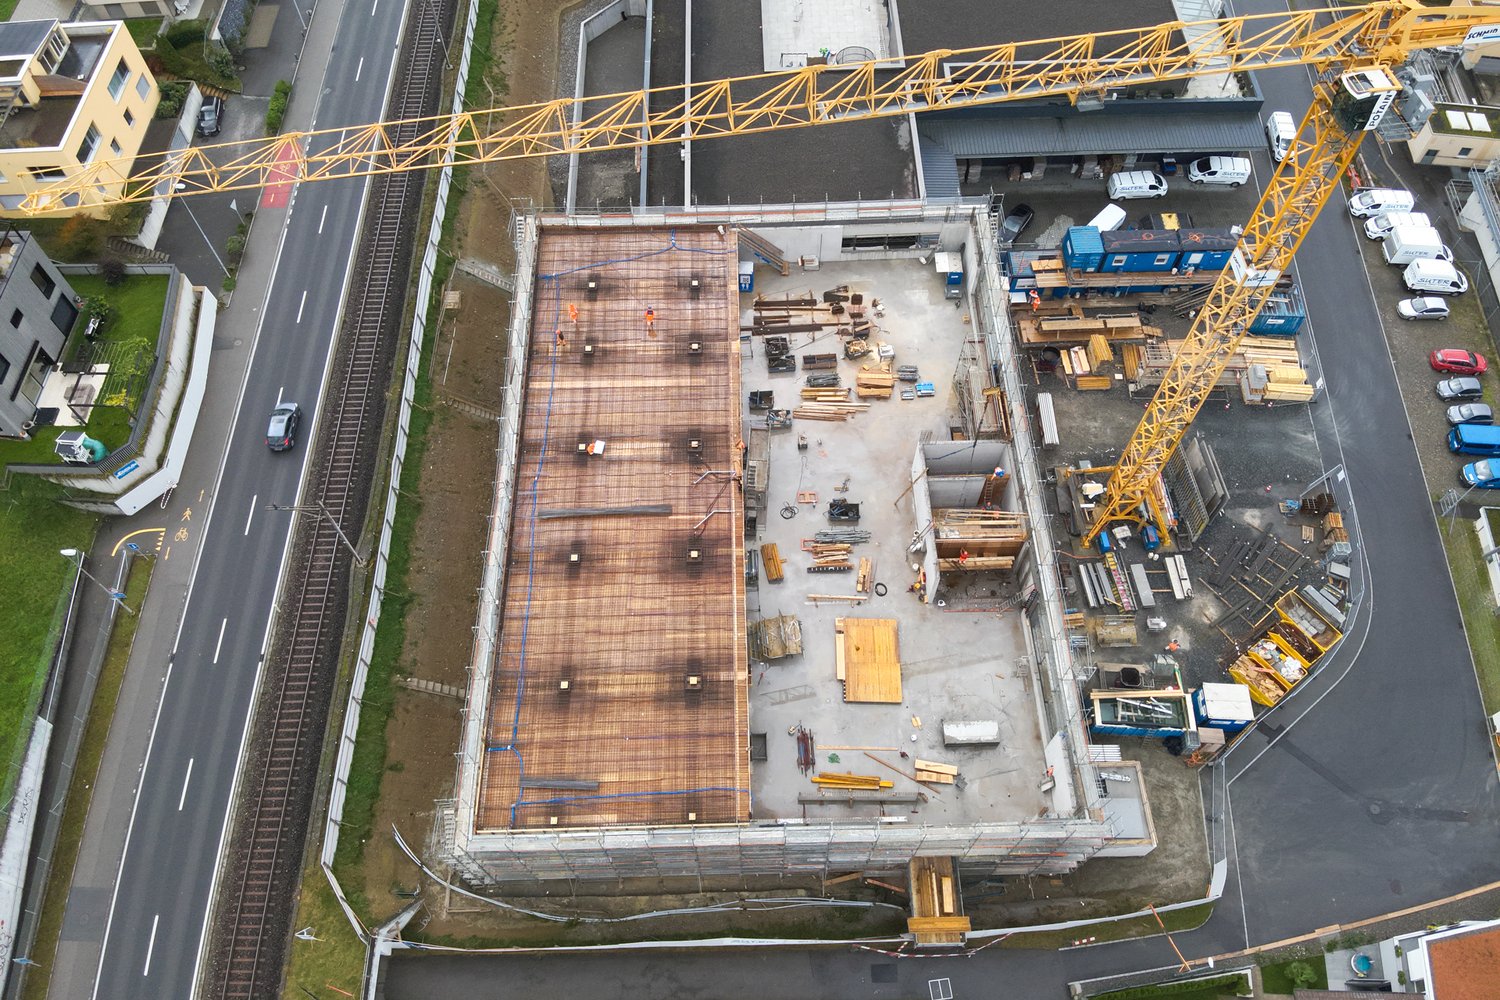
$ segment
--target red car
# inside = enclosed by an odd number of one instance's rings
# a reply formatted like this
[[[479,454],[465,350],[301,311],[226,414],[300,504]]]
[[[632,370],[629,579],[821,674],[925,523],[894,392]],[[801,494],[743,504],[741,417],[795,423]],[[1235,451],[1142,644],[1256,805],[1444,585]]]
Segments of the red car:
[[[1432,351],[1429,359],[1431,367],[1436,371],[1465,375],[1482,375],[1487,369],[1486,359],[1480,354],[1460,349],[1440,349]]]

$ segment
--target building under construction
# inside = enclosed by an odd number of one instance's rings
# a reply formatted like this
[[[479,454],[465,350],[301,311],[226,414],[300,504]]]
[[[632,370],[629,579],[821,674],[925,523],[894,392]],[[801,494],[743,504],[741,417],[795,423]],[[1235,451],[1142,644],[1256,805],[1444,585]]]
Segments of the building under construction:
[[[895,203],[611,216],[528,216],[517,219],[518,268],[495,490],[455,798],[441,809],[434,851],[473,885],[680,876],[731,879],[901,870],[917,856],[951,858],[968,872],[1061,873],[1098,854],[1146,854],[1155,844],[1142,784],[1112,798],[1090,762],[1038,463],[985,207]]]

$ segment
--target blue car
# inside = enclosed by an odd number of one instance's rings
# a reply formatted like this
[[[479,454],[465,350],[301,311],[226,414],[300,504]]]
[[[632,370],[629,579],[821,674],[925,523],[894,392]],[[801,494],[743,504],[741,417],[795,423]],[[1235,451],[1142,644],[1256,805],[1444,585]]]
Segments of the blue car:
[[[1494,462],[1487,460],[1482,460],[1465,465],[1462,470],[1460,476],[1461,481],[1469,487],[1483,489],[1500,489],[1500,462]]]

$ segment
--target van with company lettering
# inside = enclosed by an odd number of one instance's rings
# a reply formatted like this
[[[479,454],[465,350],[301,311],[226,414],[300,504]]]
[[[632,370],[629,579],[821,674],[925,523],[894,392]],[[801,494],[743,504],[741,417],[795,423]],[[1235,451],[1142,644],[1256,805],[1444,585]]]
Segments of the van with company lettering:
[[[1467,277],[1448,261],[1432,259],[1418,259],[1408,264],[1403,272],[1403,279],[1407,289],[1420,294],[1459,295],[1467,291],[1469,286]]]
[[[1398,226],[1390,232],[1381,245],[1382,255],[1388,264],[1407,264],[1420,259],[1434,259],[1452,262],[1454,258],[1451,249],[1443,243],[1441,236],[1436,229],[1430,226]]]
[[[1364,224],[1364,232],[1369,239],[1385,239],[1394,228],[1404,225],[1431,226],[1431,221],[1425,213],[1417,212],[1390,212],[1367,219]]]
[[[1119,172],[1110,176],[1107,183],[1108,196],[1112,200],[1150,198],[1162,198],[1167,192],[1167,182],[1161,175],[1152,171],[1136,170]]]
[[[1236,188],[1248,181],[1251,175],[1251,164],[1249,159],[1244,157],[1216,156],[1208,156],[1196,160],[1189,165],[1188,178],[1193,184],[1205,185],[1226,186]]]
[[[1349,198],[1349,211],[1352,216],[1363,218],[1394,212],[1409,212],[1414,208],[1415,200],[1411,192],[1403,189],[1367,188],[1357,192]]]

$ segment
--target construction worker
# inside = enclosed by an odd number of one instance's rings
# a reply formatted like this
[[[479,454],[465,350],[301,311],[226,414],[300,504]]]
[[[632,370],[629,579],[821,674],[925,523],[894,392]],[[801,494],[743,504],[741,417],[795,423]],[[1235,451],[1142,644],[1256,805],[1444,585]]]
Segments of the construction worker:
[[[579,312],[577,306],[570,302],[567,307],[568,316],[575,330],[579,327]]]
[[[655,322],[656,316],[654,308],[648,305],[645,310],[644,317],[646,330],[651,333],[655,333]]]
[[[958,556],[958,563],[960,568],[964,567],[970,556],[969,552],[965,549],[962,548]]]
[[[1040,296],[1038,290],[1033,289],[1028,292],[1028,299],[1032,313],[1039,312],[1040,302]]]
[[[1169,653],[1176,653],[1180,648],[1180,644],[1177,639],[1173,638],[1165,647],[1165,651]]]
[[[567,341],[563,331],[560,327],[555,333],[556,341],[556,346],[560,353],[567,348]]]

